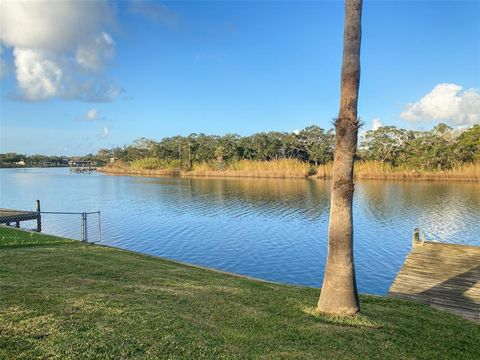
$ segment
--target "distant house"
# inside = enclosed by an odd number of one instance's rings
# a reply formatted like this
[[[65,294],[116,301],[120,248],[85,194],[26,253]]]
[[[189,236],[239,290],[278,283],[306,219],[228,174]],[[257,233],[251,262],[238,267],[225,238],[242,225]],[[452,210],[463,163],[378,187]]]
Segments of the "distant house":
[[[115,161],[115,159],[116,158],[112,157],[109,159],[110,163],[114,163]]]
[[[23,159],[17,162],[15,162],[16,165],[21,166],[25,166],[25,162]]]

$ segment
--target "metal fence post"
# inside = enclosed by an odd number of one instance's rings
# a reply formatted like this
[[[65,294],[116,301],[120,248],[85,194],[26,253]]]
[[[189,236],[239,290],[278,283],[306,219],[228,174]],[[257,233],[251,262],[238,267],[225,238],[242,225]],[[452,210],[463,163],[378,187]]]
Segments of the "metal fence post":
[[[82,225],[81,230],[82,240],[83,242],[87,242],[88,240],[88,236],[87,219],[87,214],[84,212],[82,212]]]
[[[87,215],[88,214],[84,213],[85,219],[84,224],[85,232],[84,230],[85,240],[83,241],[87,242],[88,240],[88,235],[87,220]]]
[[[98,241],[100,242],[102,240],[101,225],[101,214],[99,210],[98,213]]]
[[[81,235],[81,241],[84,241],[84,215],[85,214],[81,213],[81,225],[80,229]]]
[[[42,231],[41,216],[41,211],[40,200],[36,200],[36,204],[37,220],[37,232],[41,232]]]

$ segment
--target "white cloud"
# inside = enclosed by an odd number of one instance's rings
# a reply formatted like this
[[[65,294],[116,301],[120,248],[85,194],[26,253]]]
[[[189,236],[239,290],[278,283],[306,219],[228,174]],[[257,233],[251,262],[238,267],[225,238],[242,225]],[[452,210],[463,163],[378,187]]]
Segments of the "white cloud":
[[[93,108],[85,112],[84,119],[89,120],[93,120],[97,119],[97,118],[99,114],[97,109]]]
[[[378,117],[372,119],[372,130],[377,130],[379,128],[383,127],[384,125],[380,118]]]
[[[39,48],[52,51],[57,51],[75,47],[80,42],[88,38],[91,34],[100,33],[102,26],[102,18],[108,11],[107,3],[100,1],[75,1],[53,0],[40,0],[34,1],[11,0],[2,2],[2,13],[0,27],[0,35],[2,40],[8,47]]]
[[[74,98],[88,101],[91,98],[103,98],[87,92],[92,89],[109,88],[99,72],[104,68],[105,63],[114,56],[115,43],[105,29],[112,25],[113,13],[108,2],[100,1],[85,1],[41,0],[33,1],[11,0],[2,2],[2,11],[0,15],[0,44],[13,49],[16,78],[22,99],[34,101],[48,99],[56,96],[68,99]],[[102,84],[95,86],[90,83],[98,81]],[[109,95],[102,99],[111,99]]]
[[[43,51],[19,48],[15,48],[14,53],[17,81],[27,100],[42,100],[57,95],[61,89],[61,83],[63,71],[60,65],[47,54]]]
[[[463,90],[461,86],[454,84],[443,83],[435,86],[433,90],[416,102],[407,104],[405,111],[401,113],[400,117],[405,120],[412,121],[443,121],[458,126],[472,125],[480,122],[480,93],[474,89]]]
[[[108,137],[110,133],[110,130],[108,126],[104,125],[102,129],[101,137],[104,138]]]
[[[102,69],[105,62],[113,58],[115,53],[115,43],[107,32],[102,32],[102,34],[97,36],[92,37],[92,39],[84,44],[78,45],[76,52],[76,63],[87,71],[98,71]]]

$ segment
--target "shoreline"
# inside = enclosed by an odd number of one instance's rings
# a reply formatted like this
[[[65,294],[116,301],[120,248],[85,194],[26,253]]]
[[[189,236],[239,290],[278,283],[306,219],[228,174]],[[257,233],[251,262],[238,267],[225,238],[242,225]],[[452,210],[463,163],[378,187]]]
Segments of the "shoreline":
[[[138,176],[157,177],[204,178],[248,178],[271,179],[298,179],[321,180],[327,180],[331,179],[331,171],[323,171],[314,175],[301,174],[288,172],[276,171],[253,171],[231,170],[217,170],[183,171],[176,169],[157,169],[153,170],[145,169],[137,169],[125,167],[104,167],[98,169],[98,172],[110,175],[119,176]],[[389,180],[412,181],[437,181],[480,182],[480,178],[475,176],[451,172],[403,172],[381,173],[368,173],[361,171],[353,176],[358,180]]]

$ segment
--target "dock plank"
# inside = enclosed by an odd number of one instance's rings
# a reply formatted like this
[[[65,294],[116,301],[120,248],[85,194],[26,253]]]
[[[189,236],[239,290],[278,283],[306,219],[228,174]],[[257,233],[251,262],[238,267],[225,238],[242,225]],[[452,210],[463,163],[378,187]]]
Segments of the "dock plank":
[[[19,210],[7,209],[0,208],[0,224],[10,223],[22,221],[35,220],[39,218],[39,213],[34,211],[23,211]]]
[[[480,323],[480,247],[462,245],[437,243],[436,242],[414,242],[411,250],[388,292],[392,296],[417,301],[461,316]]]

